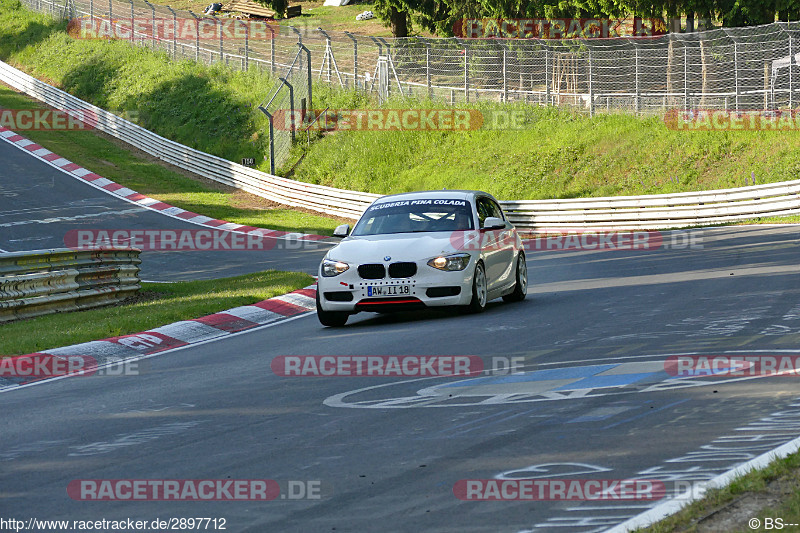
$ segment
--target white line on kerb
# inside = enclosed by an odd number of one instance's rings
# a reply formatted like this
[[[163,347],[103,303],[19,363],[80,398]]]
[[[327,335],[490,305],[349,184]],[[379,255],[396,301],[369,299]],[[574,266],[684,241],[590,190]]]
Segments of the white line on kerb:
[[[72,178],[95,188],[113,197],[135,205],[140,208],[166,216],[186,223],[205,228],[210,227],[201,223],[181,218],[177,216],[155,209],[132,200],[115,194],[89,181],[81,180],[76,177],[72,172],[65,170],[49,161],[42,158],[0,135],[0,140],[4,141],[36,159],[68,175]],[[287,235],[273,236],[267,234],[264,239],[282,240],[289,240],[292,238]],[[310,241],[318,245],[325,246],[332,246],[337,243],[321,241]],[[236,232],[236,230],[213,228],[222,231]]]
[[[209,343],[229,339],[233,337],[280,325],[302,318],[317,314],[315,310],[310,310],[301,314],[271,323],[265,324],[241,331],[220,336],[190,344],[150,354],[128,358],[121,361],[116,361],[103,364],[92,368],[92,371],[112,366],[157,357],[165,354],[199,346]],[[72,375],[63,375],[15,387],[0,388],[0,394],[19,390],[28,387],[50,383],[54,381],[77,376],[80,372]]]

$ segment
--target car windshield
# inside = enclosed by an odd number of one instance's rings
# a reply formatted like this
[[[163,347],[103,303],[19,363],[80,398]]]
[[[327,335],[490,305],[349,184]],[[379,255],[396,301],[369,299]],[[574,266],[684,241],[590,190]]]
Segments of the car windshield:
[[[374,204],[368,208],[353,230],[352,235],[359,236],[406,233],[470,230],[474,229],[473,217],[470,204],[466,200],[454,199],[418,199],[414,200],[404,200]]]

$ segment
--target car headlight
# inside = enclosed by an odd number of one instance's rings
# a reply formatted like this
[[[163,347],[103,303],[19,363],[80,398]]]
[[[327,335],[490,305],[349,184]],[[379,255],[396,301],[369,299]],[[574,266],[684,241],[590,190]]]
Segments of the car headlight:
[[[471,257],[470,254],[452,254],[454,255],[440,256],[432,259],[427,262],[428,265],[434,268],[445,271],[459,271],[463,270],[468,266]]]
[[[322,263],[321,271],[323,276],[328,277],[332,277],[341,274],[349,269],[349,264],[344,262],[327,259],[324,259]]]

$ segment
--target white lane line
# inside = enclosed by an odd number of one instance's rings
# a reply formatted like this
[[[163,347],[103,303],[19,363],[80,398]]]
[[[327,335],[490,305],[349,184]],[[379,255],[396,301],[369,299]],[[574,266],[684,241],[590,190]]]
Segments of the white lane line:
[[[44,219],[37,219],[0,223],[0,227],[8,227],[32,224],[44,224],[57,223],[82,219],[91,218],[102,217],[106,215],[121,215],[133,213],[141,213],[146,211],[142,208],[136,208],[134,209],[128,209],[113,211],[106,211],[98,213],[58,217],[52,217]]]
[[[1,249],[0,248],[0,253],[10,253],[7,250]]]

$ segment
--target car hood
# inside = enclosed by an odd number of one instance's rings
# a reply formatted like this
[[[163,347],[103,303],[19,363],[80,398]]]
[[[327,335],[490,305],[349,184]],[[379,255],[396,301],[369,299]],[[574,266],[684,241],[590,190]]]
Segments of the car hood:
[[[365,236],[350,237],[345,239],[328,253],[328,257],[337,260],[360,264],[378,262],[384,262],[385,257],[391,257],[391,261],[417,261],[455,252],[462,248],[464,232],[451,232],[416,233],[407,233],[387,235]]]

